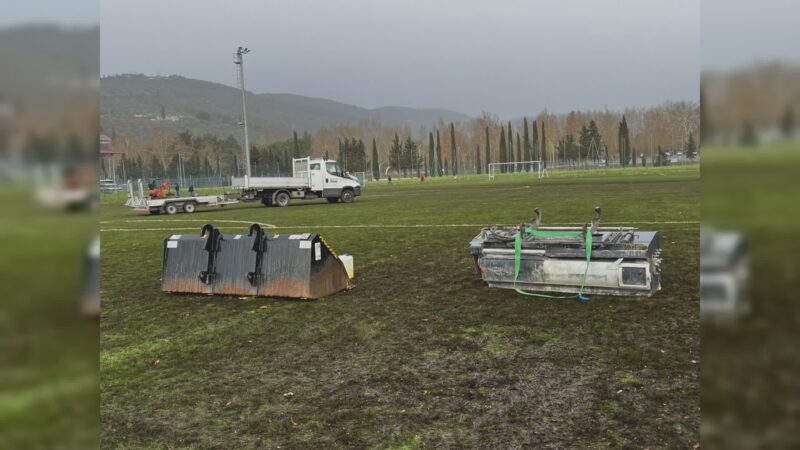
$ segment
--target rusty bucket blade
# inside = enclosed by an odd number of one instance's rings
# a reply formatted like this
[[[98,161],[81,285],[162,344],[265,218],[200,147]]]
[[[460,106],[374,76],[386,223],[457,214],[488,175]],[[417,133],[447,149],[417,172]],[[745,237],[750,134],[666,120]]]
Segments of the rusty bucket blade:
[[[292,298],[317,299],[352,287],[345,266],[328,244],[320,235],[313,233],[267,236],[258,225],[253,224],[246,235],[222,235],[211,225],[204,226],[200,235],[173,235],[164,240],[164,263],[162,275],[162,291],[169,292],[197,293],[221,295],[285,297]]]

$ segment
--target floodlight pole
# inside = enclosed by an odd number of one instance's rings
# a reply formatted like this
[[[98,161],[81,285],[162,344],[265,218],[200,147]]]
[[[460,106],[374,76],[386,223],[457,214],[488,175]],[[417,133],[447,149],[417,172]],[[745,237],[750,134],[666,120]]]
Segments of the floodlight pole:
[[[244,137],[245,151],[246,175],[249,179],[251,175],[250,160],[250,148],[249,143],[247,119],[245,99],[244,72],[243,59],[243,55],[249,53],[249,48],[237,47],[235,62],[239,67],[239,82],[241,91],[243,115]]]

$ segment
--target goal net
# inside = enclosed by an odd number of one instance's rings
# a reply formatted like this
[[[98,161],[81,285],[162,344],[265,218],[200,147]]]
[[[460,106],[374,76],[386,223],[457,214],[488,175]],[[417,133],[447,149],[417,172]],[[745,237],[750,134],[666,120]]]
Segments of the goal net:
[[[528,174],[541,178],[547,175],[546,169],[543,168],[542,161],[521,161],[519,162],[489,163],[488,170],[489,179],[492,180],[499,174],[507,174],[511,173]]]

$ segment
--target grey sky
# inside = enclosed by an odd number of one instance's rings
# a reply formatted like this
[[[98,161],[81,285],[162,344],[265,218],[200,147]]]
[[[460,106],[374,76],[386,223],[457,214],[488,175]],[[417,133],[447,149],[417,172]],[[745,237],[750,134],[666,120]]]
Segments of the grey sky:
[[[13,6],[8,2],[4,3],[2,13],[0,17],[0,26],[18,25],[33,22],[56,22],[68,25],[96,25],[99,17],[99,5],[98,0],[25,0],[13,2]]]
[[[800,1],[794,0],[703,0],[701,13],[702,21],[702,63],[703,69],[727,70],[739,67],[755,62],[777,60],[800,63],[800,51],[797,46],[800,41],[800,28],[797,23],[800,18]]]
[[[132,72],[163,75],[176,74],[232,85],[236,84],[232,53],[239,44],[253,49],[246,59],[246,86],[254,92],[283,92],[327,98],[366,107],[394,105],[447,108],[474,115],[485,109],[506,118],[534,114],[545,108],[557,112],[579,109],[618,108],[632,105],[645,106],[668,100],[698,100],[700,42],[699,37],[700,13],[699,0],[551,0],[547,1],[483,0],[421,0],[253,1],[231,0],[101,0],[101,70],[104,75]]]

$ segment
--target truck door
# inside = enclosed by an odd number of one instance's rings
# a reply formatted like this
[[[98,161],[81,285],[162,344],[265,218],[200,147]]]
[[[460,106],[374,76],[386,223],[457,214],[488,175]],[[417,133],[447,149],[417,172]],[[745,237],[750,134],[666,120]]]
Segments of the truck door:
[[[315,192],[320,192],[323,190],[324,186],[325,171],[320,162],[310,163],[309,172],[310,170],[310,176],[311,190]]]

